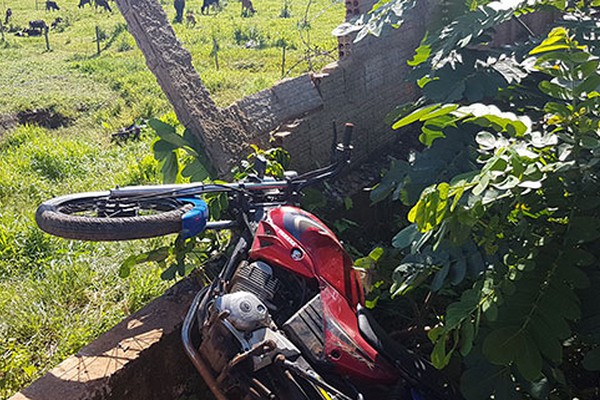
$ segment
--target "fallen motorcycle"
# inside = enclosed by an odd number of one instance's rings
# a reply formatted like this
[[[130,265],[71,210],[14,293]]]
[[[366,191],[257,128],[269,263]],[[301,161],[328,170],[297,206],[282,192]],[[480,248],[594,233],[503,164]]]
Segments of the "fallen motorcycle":
[[[37,210],[36,221],[42,230],[61,237],[86,240],[126,240],[180,233],[187,239],[207,229],[229,229],[233,233],[226,263],[209,285],[197,294],[183,323],[182,338],[186,353],[217,399],[393,399],[457,399],[462,398],[428,362],[389,338],[365,307],[362,284],[350,258],[332,231],[315,216],[295,205],[303,189],[337,175],[349,161],[352,126],[347,124],[342,144],[336,146],[336,160],[329,166],[300,175],[289,173],[281,180],[263,176],[266,164],[259,164],[257,174],[239,182],[224,184],[192,184],[124,187],[104,192],[83,193],[59,197],[43,203]],[[207,204],[200,196],[218,191],[228,195],[228,220],[210,221]]]

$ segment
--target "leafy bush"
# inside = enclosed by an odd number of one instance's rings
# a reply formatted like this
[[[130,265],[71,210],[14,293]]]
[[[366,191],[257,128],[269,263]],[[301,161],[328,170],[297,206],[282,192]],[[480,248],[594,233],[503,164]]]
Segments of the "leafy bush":
[[[491,1],[475,2],[445,14],[448,22],[425,37],[410,64],[424,96],[419,102],[401,107],[390,117],[396,129],[415,123],[421,124],[420,140],[426,148],[409,159],[395,161],[371,195],[376,202],[388,197],[413,205],[407,217],[412,224],[402,230],[391,240],[394,247],[405,252],[392,278],[391,294],[401,296],[427,284],[431,291],[446,299],[447,306],[427,334],[433,345],[431,359],[436,368],[444,368],[454,359],[462,360],[461,389],[467,399],[563,398],[568,397],[592,398],[585,394],[598,389],[594,371],[600,370],[600,339],[597,322],[600,318],[596,284],[600,281],[597,242],[600,238],[600,202],[597,198],[600,148],[600,64],[586,14],[589,2],[568,8],[561,2],[522,2],[516,5]],[[571,13],[567,20],[551,31],[543,41],[532,38],[527,42],[494,50],[488,46],[488,29],[534,8],[553,6]],[[361,35],[382,33],[386,16],[394,15],[399,24],[405,12],[416,5],[415,1],[396,1],[376,6],[367,25],[344,27]]]

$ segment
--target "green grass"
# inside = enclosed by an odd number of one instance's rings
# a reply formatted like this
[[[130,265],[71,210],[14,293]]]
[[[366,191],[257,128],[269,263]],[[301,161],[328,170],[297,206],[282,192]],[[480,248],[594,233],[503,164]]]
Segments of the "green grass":
[[[12,28],[25,27],[30,20],[44,19],[49,23],[58,15],[65,20],[59,30],[49,32],[52,51],[46,51],[43,37],[20,37],[5,32],[6,42],[0,42],[0,117],[26,110],[48,109],[69,119],[70,124],[55,130],[31,126],[20,126],[0,136],[0,398],[6,398],[72,354],[123,318],[163,292],[170,284],[160,280],[160,269],[151,265],[136,267],[127,279],[118,278],[118,266],[129,255],[158,245],[164,239],[115,243],[92,243],[59,239],[42,233],[34,223],[35,209],[40,202],[61,194],[105,189],[119,185],[159,182],[157,162],[150,156],[151,133],[144,131],[141,141],[118,146],[110,143],[110,134],[140,118],[163,115],[172,111],[118,12],[111,15],[77,7],[78,0],[57,0],[63,11],[51,13],[35,9],[35,0],[1,0],[0,17],[8,6],[13,10]],[[255,0],[256,15],[242,19],[239,1],[229,1],[220,12],[200,16],[200,1],[187,0],[188,6],[195,12],[198,23],[193,29],[181,24],[175,26],[176,33],[192,55],[194,64],[217,104],[225,106],[242,97],[268,87],[281,78],[282,41],[286,42],[286,72],[295,65],[287,76],[295,76],[309,70],[307,39],[312,50],[335,50],[336,43],[329,33],[343,18],[343,5],[326,0],[313,0],[307,14],[305,2],[288,1],[289,18],[278,18],[284,6],[283,0]],[[96,25],[104,36],[101,55],[97,55],[94,41]],[[310,59],[313,70],[331,61],[328,56]],[[219,71],[211,55],[214,37],[218,45]],[[171,20],[175,17],[171,0],[162,2]]]
[[[96,140],[88,135],[74,135],[64,131],[52,132],[42,128],[26,126],[19,128],[4,138],[0,146],[0,278],[0,391],[0,397],[4,398],[92,340],[124,317],[164,291],[170,285],[160,280],[160,270],[151,266],[136,269],[128,279],[118,278],[117,271],[120,261],[130,254],[153,246],[153,241],[139,241],[124,243],[94,243],[64,240],[44,234],[34,225],[33,214],[38,203],[46,199],[63,193],[103,189],[119,184],[124,185],[156,181],[156,163],[151,156],[146,156],[149,136],[142,142],[120,147]]]

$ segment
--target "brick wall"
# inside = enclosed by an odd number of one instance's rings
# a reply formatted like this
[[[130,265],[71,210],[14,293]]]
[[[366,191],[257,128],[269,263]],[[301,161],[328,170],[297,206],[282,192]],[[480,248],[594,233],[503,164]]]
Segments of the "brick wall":
[[[244,121],[244,128],[249,134],[252,142],[267,147],[269,139],[274,133],[282,145],[292,154],[293,167],[299,170],[306,170],[328,162],[332,137],[332,121],[336,121],[340,133],[345,122],[352,122],[355,126],[354,142],[355,148],[353,160],[360,161],[375,154],[380,150],[401,139],[384,121],[385,116],[398,105],[415,100],[421,94],[416,85],[404,81],[409,69],[405,61],[410,59],[423,36],[433,0],[422,0],[409,14],[405,23],[398,29],[390,29],[380,38],[368,37],[356,44],[348,37],[340,38],[340,60],[328,66],[318,74],[306,74],[294,79],[284,81],[262,92],[246,97],[228,108],[229,112]],[[528,33],[523,26],[515,21],[511,21],[498,28],[492,44],[497,46],[527,37]],[[543,33],[549,23],[556,15],[551,13],[539,14],[521,16],[527,26],[535,33]],[[357,10],[364,12],[369,10],[372,3],[368,0],[346,0],[347,17],[353,16]]]
[[[423,37],[429,1],[424,0],[410,13],[407,21],[400,29],[392,30],[380,38],[368,37],[356,44],[349,38],[340,38],[340,50],[343,54],[339,61],[329,65],[318,74],[306,74],[294,79],[284,81],[271,88],[245,98],[229,107],[230,112],[234,115],[242,116],[252,141],[266,147],[270,136],[274,134],[280,142],[292,155],[294,167],[302,171],[328,162],[332,140],[332,122],[335,121],[340,134],[345,122],[352,122],[355,126],[353,141],[355,146],[354,161],[360,160],[398,139],[384,121],[385,117],[396,105],[414,100],[419,94],[415,85],[403,81],[409,70],[405,61],[412,57],[415,48]],[[355,10],[367,10],[371,4],[355,0],[347,0],[347,16],[354,15]]]

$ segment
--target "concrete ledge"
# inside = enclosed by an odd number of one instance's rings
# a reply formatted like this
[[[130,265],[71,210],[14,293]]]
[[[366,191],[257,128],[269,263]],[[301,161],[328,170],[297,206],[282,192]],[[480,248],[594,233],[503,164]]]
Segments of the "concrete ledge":
[[[184,352],[180,337],[180,331],[184,317],[195,294],[201,287],[199,279],[188,277],[175,285],[162,296],[122,322],[23,390],[8,400],[50,400],[151,399],[176,399],[187,393],[195,393],[201,398],[211,396]]]

